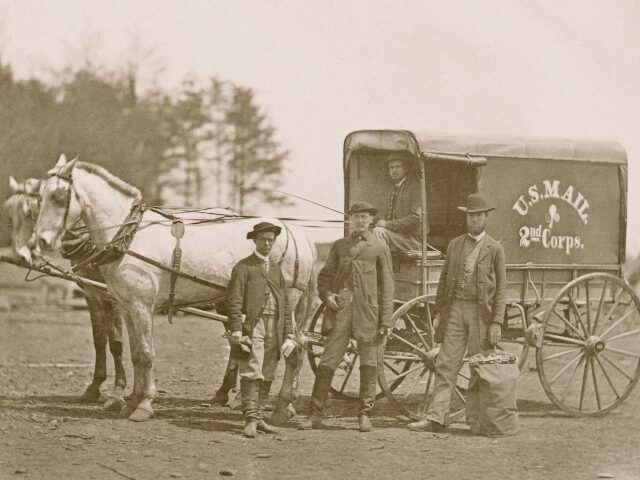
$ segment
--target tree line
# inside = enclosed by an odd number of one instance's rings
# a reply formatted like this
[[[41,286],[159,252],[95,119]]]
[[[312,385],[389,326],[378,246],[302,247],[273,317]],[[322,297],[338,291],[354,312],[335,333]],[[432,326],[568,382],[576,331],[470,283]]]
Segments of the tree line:
[[[17,79],[10,65],[0,60],[0,165],[6,177],[0,184],[0,199],[9,196],[9,174],[19,180],[40,176],[54,165],[60,153],[102,166],[141,190],[147,203],[187,206],[228,206],[243,214],[262,203],[286,203],[287,199],[273,191],[282,185],[289,153],[276,140],[276,130],[267,115],[257,103],[253,89],[213,77],[204,82],[185,80],[176,91],[169,92],[156,87],[143,93],[139,93],[135,75],[110,71],[87,64],[75,70],[67,69],[56,74],[55,81],[47,82],[35,78]]]

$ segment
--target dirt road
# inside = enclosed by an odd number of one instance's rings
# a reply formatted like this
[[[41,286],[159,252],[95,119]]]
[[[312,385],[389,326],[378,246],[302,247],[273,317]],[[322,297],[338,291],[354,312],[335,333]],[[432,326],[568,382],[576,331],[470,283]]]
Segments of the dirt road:
[[[457,425],[445,434],[416,434],[405,429],[405,419],[397,418],[385,400],[379,401],[372,434],[360,434],[356,429],[356,405],[333,400],[329,409],[329,430],[318,432],[299,431],[294,424],[277,435],[261,435],[253,441],[241,438],[241,412],[207,405],[224,371],[226,348],[221,325],[194,317],[177,317],[174,326],[168,325],[165,317],[158,317],[155,326],[158,395],[154,420],[141,424],[119,419],[96,404],[80,404],[77,399],[91,379],[93,352],[87,311],[52,310],[43,306],[23,305],[0,314],[0,478],[49,478],[112,479],[219,478],[224,471],[240,479],[410,478],[543,479],[640,478],[640,388],[636,389],[625,405],[603,419],[568,418],[555,409],[546,398],[534,371],[525,371],[521,377],[520,404],[522,431],[518,437],[496,439],[468,436],[463,425]],[[313,376],[306,366],[298,409],[306,413]],[[50,362],[80,365],[68,368],[24,367],[24,363],[41,364]],[[125,355],[129,385],[133,382],[128,351]],[[103,388],[114,382],[111,374]]]

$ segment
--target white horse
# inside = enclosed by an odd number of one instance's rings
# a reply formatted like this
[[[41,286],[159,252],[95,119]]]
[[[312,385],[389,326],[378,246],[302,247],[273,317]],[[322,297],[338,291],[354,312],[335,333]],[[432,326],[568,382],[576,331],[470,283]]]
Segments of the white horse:
[[[106,348],[108,344],[114,363],[115,373],[114,384],[104,404],[105,410],[119,410],[124,403],[124,391],[126,387],[126,376],[122,359],[122,319],[114,302],[90,289],[84,291],[91,320],[93,341],[95,352],[95,362],[92,382],[79,399],[83,402],[97,402],[101,399],[100,387],[107,377]],[[39,210],[38,195],[40,179],[28,179],[20,183],[10,176],[10,187],[11,195],[3,204],[3,212],[10,222],[13,253],[26,267],[32,264],[32,259],[30,247],[31,239],[34,233],[35,223]],[[85,266],[74,271],[83,277],[102,282],[104,282],[96,268]],[[70,258],[72,269],[75,263],[71,254]]]
[[[170,267],[177,240],[172,235],[170,222],[164,215],[150,210],[144,211],[136,232],[135,205],[141,201],[140,191],[98,166],[73,160],[67,163],[63,154],[56,165],[40,183],[41,206],[35,229],[37,245],[45,249],[54,249],[65,230],[81,217],[89,230],[92,242],[100,247],[114,245],[114,236],[123,223],[133,223],[135,233],[129,245],[127,254],[119,255],[99,267],[111,294],[118,300],[127,325],[134,372],[133,395],[121,414],[135,421],[147,420],[153,415],[152,402],[156,393],[153,371],[155,355],[153,341],[153,319],[156,309],[167,307],[173,274],[159,265]],[[280,263],[287,283],[290,302],[296,309],[296,321],[299,327],[305,319],[307,299],[314,276],[315,248],[302,231],[273,219],[245,219],[231,218],[215,222],[200,222],[204,213],[179,215],[186,226],[180,245],[182,251],[180,271],[211,282],[208,286],[182,277],[177,279],[173,306],[223,298],[233,265],[252,252],[253,245],[244,237],[256,222],[266,220],[281,223],[283,230],[272,250],[272,258]],[[284,383],[279,398],[288,387]]]

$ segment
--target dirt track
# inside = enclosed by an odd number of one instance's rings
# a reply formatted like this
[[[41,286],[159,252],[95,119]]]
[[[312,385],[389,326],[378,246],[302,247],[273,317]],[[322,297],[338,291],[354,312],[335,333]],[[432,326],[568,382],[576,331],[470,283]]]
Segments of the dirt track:
[[[635,391],[625,405],[603,419],[571,419],[558,412],[546,398],[534,371],[523,372],[520,389],[521,433],[516,437],[496,439],[468,436],[462,424],[444,434],[410,433],[384,400],[379,401],[372,434],[361,434],[356,431],[356,405],[333,400],[329,409],[329,430],[318,432],[298,431],[294,423],[276,436],[260,435],[255,441],[241,438],[241,413],[207,405],[220,380],[225,363],[225,343],[220,325],[194,317],[178,317],[171,327],[163,316],[156,319],[157,386],[161,393],[155,403],[156,417],[143,425],[116,419],[114,414],[103,411],[99,404],[81,404],[76,400],[90,381],[92,367],[62,368],[25,367],[17,364],[54,362],[59,363],[90,364],[94,358],[87,311],[52,310],[41,306],[25,306],[0,314],[0,478],[75,478],[110,479],[217,478],[223,469],[234,471],[234,478],[448,478],[513,478],[524,479],[595,478],[605,473],[617,478],[640,478],[640,387]],[[305,414],[313,374],[305,367],[298,410]],[[128,381],[132,384],[132,370],[126,353]],[[103,387],[112,385],[111,375]]]

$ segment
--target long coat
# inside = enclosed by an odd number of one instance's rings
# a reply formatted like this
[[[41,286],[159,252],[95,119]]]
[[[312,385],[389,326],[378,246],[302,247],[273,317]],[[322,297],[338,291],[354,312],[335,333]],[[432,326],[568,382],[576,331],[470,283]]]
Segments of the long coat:
[[[227,292],[226,298],[229,327],[231,331],[242,331],[244,335],[251,337],[258,318],[265,306],[266,298],[265,293],[269,285],[277,302],[278,314],[277,324],[278,346],[282,345],[286,335],[293,333],[291,308],[286,292],[286,284],[280,266],[275,262],[271,262],[268,277],[262,267],[262,261],[254,253],[239,262],[234,266]],[[243,323],[242,315],[246,316]]]
[[[349,287],[353,293],[352,311],[353,333],[356,340],[365,343],[374,343],[377,339],[378,332],[381,326],[393,326],[391,321],[394,291],[394,281],[389,247],[382,241],[373,237],[368,233],[365,241],[358,241],[353,235],[345,239],[337,240],[332,246],[325,264],[318,276],[318,289],[320,298],[325,302],[329,295],[339,292],[340,288]],[[323,322],[323,332],[328,332],[333,326],[335,319],[334,313],[327,308]]]
[[[421,196],[419,184],[415,178],[407,177],[405,181],[399,188],[397,199],[396,199],[394,220],[387,221],[385,228],[392,231],[397,232],[407,237],[420,237],[422,233],[421,230]],[[393,193],[393,187],[388,195],[387,202],[387,206],[390,205],[391,197]]]
[[[506,305],[506,291],[507,281],[504,251],[501,244],[490,236],[486,234],[479,252],[476,267],[478,302],[481,319],[487,325],[492,322],[503,323]],[[439,316],[440,320],[435,336],[436,342],[442,342],[446,326],[449,306],[453,302],[458,273],[466,234],[455,238],[449,243],[442,272],[439,279],[435,302],[435,309]]]

